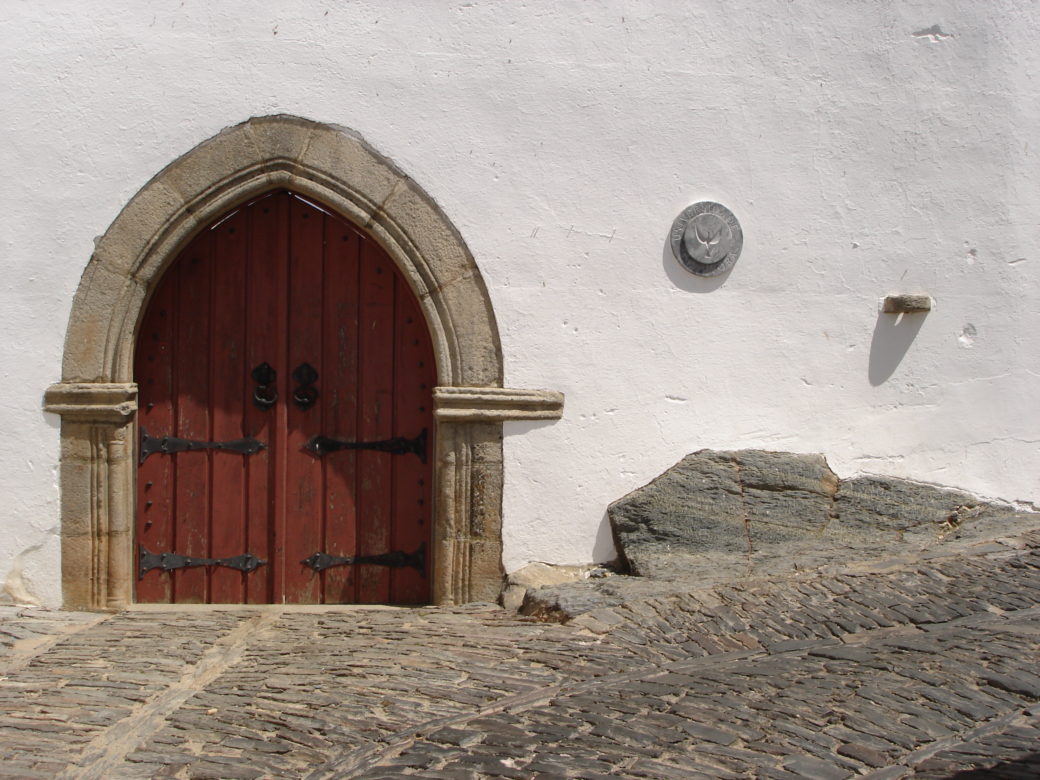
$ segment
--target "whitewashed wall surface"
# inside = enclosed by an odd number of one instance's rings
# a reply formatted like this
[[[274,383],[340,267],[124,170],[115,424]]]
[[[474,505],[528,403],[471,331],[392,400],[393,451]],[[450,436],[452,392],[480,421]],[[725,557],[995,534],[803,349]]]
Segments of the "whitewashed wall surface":
[[[137,191],[164,166],[202,141],[253,116],[284,113],[353,128],[427,190],[457,227],[486,277],[501,333],[508,387],[563,390],[567,407],[560,422],[506,424],[505,567],[511,571],[531,561],[577,563],[614,557],[605,507],[697,448],[757,448],[824,453],[840,476],[869,472],[908,477],[1020,502],[1040,500],[1040,5],[1030,0],[879,0],[868,2],[709,0],[503,2],[278,0],[7,0],[0,5],[3,110],[0,315],[0,432],[0,583],[6,600],[59,604],[58,419],[41,411],[42,390],[58,379],[72,296],[98,237]],[[744,225],[744,254],[729,275],[705,280],[679,268],[666,243],[671,221],[698,199],[724,202]],[[877,312],[881,296],[920,292],[934,297],[933,312],[900,318]]]

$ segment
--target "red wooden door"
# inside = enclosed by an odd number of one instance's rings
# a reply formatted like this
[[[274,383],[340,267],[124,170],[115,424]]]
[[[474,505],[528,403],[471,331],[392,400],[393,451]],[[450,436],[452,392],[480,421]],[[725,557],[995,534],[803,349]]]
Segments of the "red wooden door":
[[[429,601],[433,362],[432,344],[417,300],[393,262],[378,245],[339,216],[290,192],[269,194],[227,214],[205,230],[176,258],[156,289],[138,333],[135,372],[140,395],[137,542],[137,601],[166,603],[424,603]]]

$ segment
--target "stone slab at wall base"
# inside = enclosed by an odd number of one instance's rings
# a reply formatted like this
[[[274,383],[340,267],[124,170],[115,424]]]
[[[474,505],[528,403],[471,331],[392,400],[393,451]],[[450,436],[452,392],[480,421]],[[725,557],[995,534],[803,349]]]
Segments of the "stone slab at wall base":
[[[755,450],[729,451],[702,450],[689,455],[648,484],[609,505],[608,513],[616,544],[630,575],[545,587],[528,591],[520,612],[560,620],[594,609],[637,599],[733,581],[788,577],[813,570],[956,549],[987,539],[1013,535],[1040,527],[1040,513],[1020,511],[1009,505],[985,501],[966,492],[877,475],[840,480],[822,456]]]
[[[196,233],[231,208],[272,190],[288,189],[328,206],[363,229],[387,251],[417,294],[433,339],[439,386],[435,388],[434,550],[433,577],[434,602],[444,604],[496,600],[502,587],[502,423],[507,420],[557,419],[562,415],[563,395],[551,391],[502,388],[502,350],[490,299],[475,260],[444,213],[420,187],[351,130],[291,116],[257,117],[220,133],[172,162],[131,199],[97,243],[75,295],[66,338],[61,382],[47,389],[43,409],[61,415],[62,573],[64,604],[69,609],[119,609],[131,603],[137,431],[133,355],[137,326],[147,300],[166,267]]]
[[[521,607],[528,591],[550,586],[609,576],[612,572],[607,568],[598,564],[570,565],[557,565],[540,562],[534,562],[509,574],[507,578],[506,586],[501,595],[500,602],[505,609],[515,611]]]

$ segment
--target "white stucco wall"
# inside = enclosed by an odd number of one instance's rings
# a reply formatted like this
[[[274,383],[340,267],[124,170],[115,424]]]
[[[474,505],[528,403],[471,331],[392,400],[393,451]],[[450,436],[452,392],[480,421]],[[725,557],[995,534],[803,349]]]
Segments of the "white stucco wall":
[[[612,557],[605,506],[695,449],[752,447],[824,453],[841,476],[864,471],[913,477],[1013,500],[1040,499],[1040,318],[1039,9],[1032,1],[839,2],[738,0],[631,2],[411,2],[10,0],[0,5],[0,94],[4,95],[0,226],[1,430],[0,578],[11,598],[59,603],[57,420],[41,412],[42,390],[59,376],[70,301],[94,242],[135,192],[167,163],[220,130],[257,114],[288,113],[354,128],[422,185],[456,224],[486,277],[501,330],[508,386],[558,389],[568,396],[565,418],[552,424],[506,425],[505,564],[511,570],[531,560],[579,562]],[[671,220],[688,204],[704,198],[724,202],[744,224],[745,251],[731,275],[710,281],[690,276],[671,259],[666,243]],[[933,313],[897,324],[876,312],[879,297],[893,292],[925,292],[936,299]]]

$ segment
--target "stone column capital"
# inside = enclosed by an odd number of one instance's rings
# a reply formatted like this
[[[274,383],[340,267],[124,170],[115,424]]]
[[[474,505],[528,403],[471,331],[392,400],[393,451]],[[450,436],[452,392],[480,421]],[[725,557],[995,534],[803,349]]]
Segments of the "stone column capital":
[[[43,407],[45,411],[61,415],[64,421],[83,423],[103,423],[120,425],[126,424],[137,410],[137,383],[98,383],[70,382],[53,384],[45,391]]]

